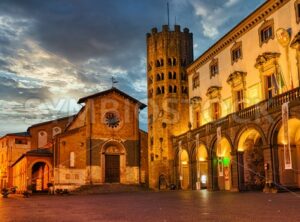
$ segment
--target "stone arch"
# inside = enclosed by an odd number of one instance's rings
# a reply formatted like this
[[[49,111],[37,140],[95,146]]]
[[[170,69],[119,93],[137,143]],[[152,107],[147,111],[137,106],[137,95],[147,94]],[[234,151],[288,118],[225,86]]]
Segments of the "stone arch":
[[[220,144],[222,156],[218,156],[217,151],[217,137],[215,136],[210,142],[210,167],[210,172],[211,170],[210,176],[211,176],[210,180],[211,186],[213,190],[229,190],[232,188],[231,157],[231,153],[233,150],[233,146],[232,142],[230,138],[226,133],[222,133],[221,146]]]
[[[267,134],[267,140],[269,144],[273,145],[275,140],[277,140],[274,137],[276,133],[276,130],[280,130],[279,129],[282,123],[282,114],[280,113],[272,120],[274,120],[273,122],[269,127]],[[289,115],[289,119],[294,119],[292,118],[300,119],[300,113],[295,110],[290,110]]]
[[[100,154],[101,164],[100,163],[101,171],[101,175],[102,173],[101,180],[102,182],[113,183],[126,183],[126,156],[127,152],[126,149],[122,143],[118,141],[114,140],[108,140],[102,145]]]
[[[42,159],[38,158],[40,159],[36,159],[31,163],[30,164],[28,168],[28,181],[31,186],[33,191],[44,191],[48,189],[48,183],[50,183],[53,175],[53,170],[52,165],[48,160]]]
[[[191,165],[191,181],[192,189],[197,189],[197,190],[201,189],[205,189],[207,188],[208,168],[208,161],[209,151],[206,145],[203,141],[200,140],[199,143],[194,143],[192,147],[191,148],[191,152],[190,156],[191,162],[190,167]]]
[[[190,163],[190,153],[186,146],[182,145],[181,147],[177,147],[177,148],[174,153],[174,164],[175,176],[176,184],[177,188],[182,189],[187,189],[190,187],[183,187],[183,178],[184,180],[182,173],[183,169],[182,168],[182,157],[181,159],[182,153],[186,153],[188,157],[188,161],[185,165],[189,168],[185,169],[185,174],[188,173],[188,177],[187,179],[188,181],[190,177],[189,173],[190,169],[189,165]]]
[[[286,145],[289,144],[284,141],[282,119],[281,114],[274,118],[275,119],[274,123],[270,126],[269,131],[268,137],[272,151],[272,163],[273,179],[275,184],[279,184],[288,187],[295,187],[300,188],[300,176],[296,172],[300,171],[298,161],[300,154],[300,139],[299,141],[300,133],[300,116],[298,112],[291,110],[290,109],[290,113],[288,122],[289,126],[288,128],[289,130],[290,146]],[[291,164],[291,168],[289,168],[286,160],[289,159]],[[285,159],[285,155],[291,156],[289,158]]]
[[[190,188],[190,155],[187,149],[182,149],[180,152],[180,157],[179,155],[180,161],[180,179],[181,185],[180,187],[185,190]]]
[[[234,142],[234,148],[232,149],[237,150],[238,150],[238,145],[240,138],[243,134],[245,132],[249,129],[253,128],[254,129],[259,133],[262,139],[263,143],[263,145],[267,145],[267,139],[265,134],[261,128],[261,127],[256,124],[252,123],[250,123],[245,126],[240,127],[238,130],[238,132],[235,137]]]
[[[254,124],[251,126],[244,127],[240,129],[235,141],[237,154],[238,180],[239,190],[263,190],[265,183],[264,155],[264,148],[266,145],[266,140],[262,131],[260,127],[259,127]]]
[[[217,141],[217,136],[215,136],[210,140],[209,144],[209,148],[208,146],[210,157],[214,156],[212,155],[214,151],[214,147]],[[230,145],[231,149],[232,152],[233,150],[233,144],[231,139],[230,136],[223,132],[222,133],[222,138],[226,138]]]

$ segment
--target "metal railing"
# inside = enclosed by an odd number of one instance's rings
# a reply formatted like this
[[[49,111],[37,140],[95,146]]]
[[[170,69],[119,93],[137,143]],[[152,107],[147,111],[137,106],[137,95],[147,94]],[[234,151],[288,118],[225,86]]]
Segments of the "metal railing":
[[[235,120],[237,117],[245,120],[250,119],[254,119],[264,114],[268,111],[279,109],[281,109],[282,104],[298,100],[300,101],[300,87],[296,88],[276,96],[266,100],[260,102],[252,106],[246,108],[240,111],[232,113],[222,118],[212,122],[208,123],[197,128],[192,130],[191,132],[194,136],[198,134],[201,137],[216,132],[217,127],[221,126],[223,130],[231,126],[232,121],[230,120]],[[178,140],[180,140],[185,137],[187,133],[185,133],[175,138]]]

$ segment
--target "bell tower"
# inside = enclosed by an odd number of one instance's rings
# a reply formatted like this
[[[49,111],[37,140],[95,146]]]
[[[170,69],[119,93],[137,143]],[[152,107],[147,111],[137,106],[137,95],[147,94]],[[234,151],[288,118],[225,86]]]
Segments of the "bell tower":
[[[170,30],[168,25],[164,25],[161,32],[158,32],[157,28],[153,28],[151,32],[147,34],[147,72],[148,94],[148,135],[149,153],[149,188],[158,189],[160,184],[162,189],[166,184],[175,183],[175,164],[174,160],[175,152],[172,147],[172,137],[188,131],[189,119],[188,79],[186,72],[186,67],[193,62],[193,34],[189,32],[189,28],[184,28],[183,33],[178,25],[174,25],[174,30]]]

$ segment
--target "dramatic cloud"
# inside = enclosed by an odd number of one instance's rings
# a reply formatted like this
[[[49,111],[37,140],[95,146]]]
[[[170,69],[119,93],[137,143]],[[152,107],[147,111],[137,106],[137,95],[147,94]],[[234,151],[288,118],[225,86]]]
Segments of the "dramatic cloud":
[[[31,0],[0,0],[0,7],[0,135],[9,132],[24,130],[33,123],[75,113],[80,108],[75,102],[81,97],[111,87],[111,77],[113,76],[119,80],[118,87],[122,90],[146,103],[146,77],[145,69],[146,51],[145,34],[150,31],[152,27],[159,27],[167,22],[166,0],[116,0],[112,1],[96,0],[53,0],[49,1]],[[172,26],[175,22],[183,27],[187,27],[194,33],[195,53],[196,58],[219,37],[231,28],[251,11],[264,1],[260,0],[251,1],[231,0],[172,0],[170,4],[170,20]],[[144,110],[141,114],[141,128],[146,129],[146,120],[147,114]]]

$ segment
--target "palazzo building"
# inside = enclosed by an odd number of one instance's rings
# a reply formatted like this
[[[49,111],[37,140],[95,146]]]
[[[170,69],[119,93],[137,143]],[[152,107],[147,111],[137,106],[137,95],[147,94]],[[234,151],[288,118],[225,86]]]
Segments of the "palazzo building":
[[[15,161],[23,154],[30,150],[31,146],[31,141],[28,133],[15,133],[13,134],[8,134],[0,138],[0,189],[7,187],[11,187],[13,182],[12,171],[12,166]]]
[[[155,29],[147,35],[148,53],[148,64],[147,68],[149,108],[149,146],[150,188],[161,188],[161,183],[168,185],[173,184],[182,189],[194,189],[227,190],[234,191],[263,189],[267,191],[274,191],[287,188],[300,188],[300,52],[300,0],[270,0],[265,2],[191,63],[192,41],[191,34],[189,41],[175,41],[178,45],[182,44],[179,51],[184,54],[169,54],[169,47],[161,44],[158,39],[165,33],[167,40],[161,41],[166,44],[176,38],[165,28],[161,33],[157,34]],[[181,84],[175,92],[171,90],[173,80],[166,75],[165,79],[161,79],[161,74],[173,69],[174,65],[168,62],[170,58],[179,62],[174,66],[181,67],[182,55],[187,56],[184,64],[188,66],[183,74],[187,73],[188,83],[185,78],[178,77],[177,84]],[[169,97],[182,98],[188,98],[188,110],[184,104],[183,109],[173,108],[171,114],[167,112],[171,106],[167,102]],[[169,116],[179,116],[177,121],[167,122]],[[157,111],[158,115],[153,115],[151,109],[154,105],[158,106]],[[183,90],[182,86],[188,86],[188,94]],[[175,26],[176,36],[182,35]],[[155,170],[158,174],[151,174],[151,170]],[[160,135],[167,135],[162,140]],[[191,50],[185,52],[186,47]]]
[[[115,88],[110,89],[93,95],[82,98],[77,103],[82,104],[82,108],[76,115],[34,125],[28,128],[28,133],[31,138],[31,145],[27,151],[21,154],[11,163],[11,172],[9,176],[12,181],[10,186],[16,186],[18,191],[26,190],[30,185],[34,191],[43,191],[48,189],[49,183],[53,184],[56,189],[67,189],[72,190],[84,185],[94,185],[106,183],[137,184],[146,184],[148,179],[147,170],[148,166],[147,141],[147,133],[139,129],[139,111],[147,106],[132,97]]]

